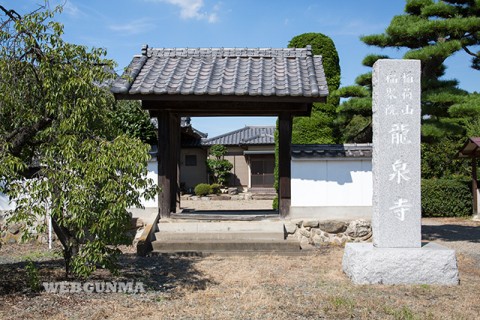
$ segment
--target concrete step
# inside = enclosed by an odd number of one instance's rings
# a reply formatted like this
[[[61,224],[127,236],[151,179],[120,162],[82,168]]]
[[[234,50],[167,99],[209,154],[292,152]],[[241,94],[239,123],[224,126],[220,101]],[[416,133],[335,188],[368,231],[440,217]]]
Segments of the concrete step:
[[[274,220],[280,220],[278,212],[271,210],[252,210],[252,213],[248,212],[248,213],[237,211],[198,211],[190,212],[174,213],[171,215],[171,219],[180,220],[191,220],[214,221],[251,221]]]
[[[209,240],[239,240],[239,241],[247,239],[254,240],[260,240],[281,241],[285,239],[284,232],[266,232],[268,233],[260,232],[207,232],[203,233],[193,232],[164,232],[155,233],[156,240],[160,241],[181,240],[189,242],[192,241],[196,241],[200,240],[204,241]]]
[[[224,232],[237,233],[279,233],[284,234],[284,225],[283,221],[224,221],[206,222],[193,220],[189,221],[176,222],[171,220],[165,221],[161,220],[158,224],[158,228],[159,232],[193,233],[220,233]]]
[[[197,240],[193,242],[188,242],[181,240],[170,240],[168,241],[156,241],[152,242],[153,252],[160,253],[188,253],[192,252],[203,253],[227,252],[232,253],[248,253],[261,252],[265,253],[282,252],[297,252],[301,250],[298,241],[282,240],[279,241],[267,240]]]

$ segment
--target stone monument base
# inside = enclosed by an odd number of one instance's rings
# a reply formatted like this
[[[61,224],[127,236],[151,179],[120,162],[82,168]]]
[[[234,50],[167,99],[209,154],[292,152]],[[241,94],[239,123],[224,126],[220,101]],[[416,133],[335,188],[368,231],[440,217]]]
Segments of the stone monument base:
[[[459,281],[459,277],[455,251],[435,243],[422,243],[422,248],[374,248],[372,243],[347,243],[343,258],[343,270],[352,281],[356,284],[428,284],[451,285],[458,285]]]

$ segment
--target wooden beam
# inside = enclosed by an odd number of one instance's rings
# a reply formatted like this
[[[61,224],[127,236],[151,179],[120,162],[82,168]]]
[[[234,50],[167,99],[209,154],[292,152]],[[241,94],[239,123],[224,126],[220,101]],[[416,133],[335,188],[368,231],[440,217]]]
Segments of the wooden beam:
[[[311,104],[315,102],[326,103],[326,96],[315,97],[295,96],[279,96],[273,95],[267,96],[257,95],[259,96],[247,95],[234,95],[236,94],[228,95],[196,95],[193,93],[189,95],[152,94],[148,95],[140,94],[114,94],[115,99],[120,100],[140,100],[144,102],[148,101],[165,102],[185,102],[204,103],[221,102],[225,103],[246,102],[254,103],[258,105],[265,103],[290,103]]]
[[[279,157],[278,161],[279,169],[278,167],[279,177],[279,212],[280,216],[285,217],[289,215],[291,202],[291,150],[292,128],[292,118],[290,114],[282,113],[279,116]]]
[[[184,116],[276,116],[281,113],[288,113],[294,116],[309,116],[312,108],[312,103],[270,103],[256,102],[256,103],[241,101],[214,101],[210,102],[198,101],[142,101],[142,107],[152,113],[156,111],[165,111],[175,113]]]

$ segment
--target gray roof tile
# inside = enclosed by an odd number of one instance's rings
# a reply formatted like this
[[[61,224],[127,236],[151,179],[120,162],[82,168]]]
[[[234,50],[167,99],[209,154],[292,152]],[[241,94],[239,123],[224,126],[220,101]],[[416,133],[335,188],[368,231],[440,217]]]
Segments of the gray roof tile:
[[[275,143],[274,138],[275,126],[247,126],[246,127],[214,137],[207,139],[202,140],[202,145],[209,146],[217,144],[226,145],[271,145]]]
[[[309,97],[314,98],[328,96],[328,91],[321,56],[313,56],[310,47],[304,48],[283,48],[279,49],[265,48],[252,49],[248,48],[201,48],[197,49],[179,48],[152,48],[144,47],[141,56],[135,56],[123,76],[115,81],[111,89],[114,94],[145,95],[223,95],[278,96]]]
[[[372,144],[305,144],[303,145],[292,145],[292,157],[295,158],[372,158]]]

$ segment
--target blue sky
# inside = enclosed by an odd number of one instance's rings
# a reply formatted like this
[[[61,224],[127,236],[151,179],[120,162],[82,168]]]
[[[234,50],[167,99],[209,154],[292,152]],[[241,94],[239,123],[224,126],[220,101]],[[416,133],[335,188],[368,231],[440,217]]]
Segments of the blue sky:
[[[342,73],[341,86],[353,84],[356,77],[369,70],[361,65],[362,58],[371,53],[381,53],[389,55],[393,58],[400,58],[403,53],[395,50],[380,50],[374,47],[368,47],[359,40],[360,36],[383,32],[393,16],[403,13],[405,0],[342,0],[338,1],[318,0],[262,0],[102,0],[50,0],[50,6],[65,2],[64,12],[56,18],[65,25],[65,40],[86,46],[107,48],[108,57],[118,62],[117,72],[121,73],[135,54],[139,54],[143,44],[155,47],[286,47],[290,39],[296,35],[308,32],[318,32],[326,34],[332,38],[339,54]],[[194,118],[192,122],[197,129],[208,133],[210,137],[240,128],[246,125],[275,125],[275,118],[251,118]],[[480,72],[469,68],[469,57],[461,51],[447,61],[447,78],[457,78],[460,82],[460,87],[471,92],[480,90]],[[30,12],[37,8],[41,0],[9,0],[1,2],[7,8],[12,8],[23,14]]]

